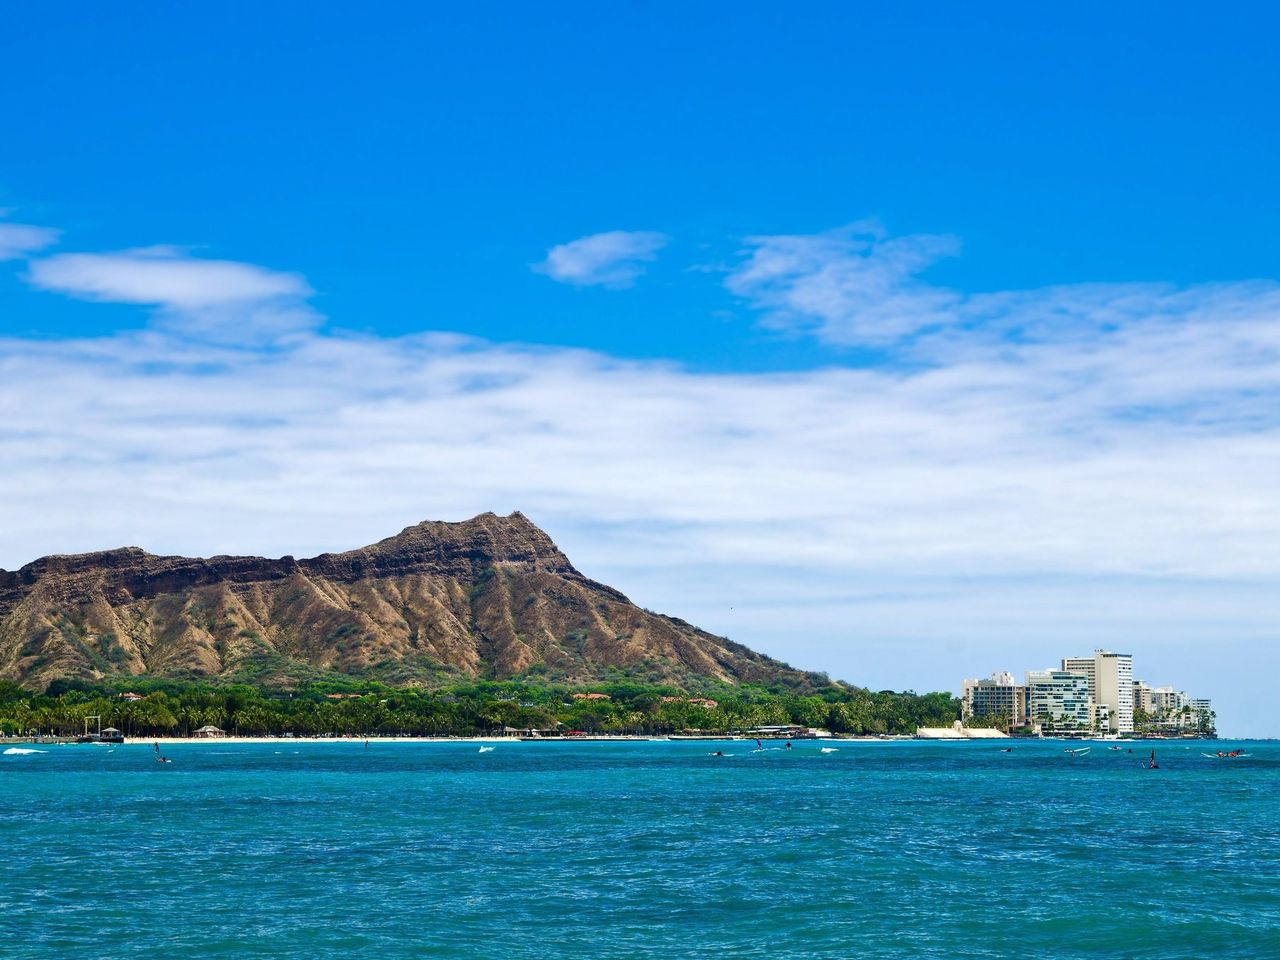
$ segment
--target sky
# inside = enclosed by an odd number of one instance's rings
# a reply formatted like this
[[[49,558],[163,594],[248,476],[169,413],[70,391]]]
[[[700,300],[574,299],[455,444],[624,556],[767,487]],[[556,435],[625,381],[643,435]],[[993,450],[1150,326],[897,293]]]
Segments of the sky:
[[[1229,17],[1203,5],[847,4],[300,4],[149,5],[74,3],[9,10],[0,47],[0,567],[14,569],[40,556],[136,544],[157,553],[303,555],[364,545],[419,521],[521,510],[551,534],[580,569],[648,607],[682,617],[797,665],[877,689],[958,690],[962,677],[1038,669],[1102,646],[1134,654],[1136,677],[1214,699],[1225,734],[1280,735],[1272,688],[1280,660],[1280,200],[1276,10],[1264,4],[1235,4]]]

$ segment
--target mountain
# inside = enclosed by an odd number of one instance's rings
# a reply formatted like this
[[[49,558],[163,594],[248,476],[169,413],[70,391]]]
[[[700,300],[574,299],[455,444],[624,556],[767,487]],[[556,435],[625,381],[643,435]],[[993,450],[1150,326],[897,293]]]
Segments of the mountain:
[[[14,572],[0,570],[0,676],[39,690],[55,679],[98,679],[135,675],[250,679],[279,685],[307,675],[336,674],[428,685],[471,678],[537,677],[580,685],[621,676],[694,688],[709,681],[779,683],[801,690],[825,682],[677,619],[642,610],[616,590],[582,576],[547,535],[519,512],[503,517],[488,513],[460,523],[424,522],[369,547],[307,559],[216,556],[208,559],[154,556],[136,547],[40,559]]]

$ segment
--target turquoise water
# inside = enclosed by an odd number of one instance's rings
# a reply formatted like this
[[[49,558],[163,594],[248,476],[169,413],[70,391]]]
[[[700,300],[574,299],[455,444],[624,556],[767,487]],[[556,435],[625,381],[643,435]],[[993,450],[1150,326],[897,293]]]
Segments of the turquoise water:
[[[1159,771],[1145,771],[1133,755],[1095,744],[1089,756],[1071,761],[1050,741],[1018,744],[1010,755],[987,743],[843,743],[826,755],[812,742],[759,754],[740,743],[507,743],[481,754],[476,744],[187,744],[164,747],[173,764],[155,764],[149,745],[47,747],[44,754],[0,755],[0,956],[8,958],[253,957],[643,958],[1280,957],[1280,744],[1249,743],[1250,759],[1218,763],[1199,756],[1204,745],[1161,744]]]

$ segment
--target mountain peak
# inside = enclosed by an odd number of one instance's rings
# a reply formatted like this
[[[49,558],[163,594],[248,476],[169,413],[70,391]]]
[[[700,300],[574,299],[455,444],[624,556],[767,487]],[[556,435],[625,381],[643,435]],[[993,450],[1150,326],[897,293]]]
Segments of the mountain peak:
[[[366,572],[414,568],[426,565],[436,572],[474,576],[496,564],[517,564],[564,575],[580,576],[549,536],[519,511],[504,518],[490,511],[466,520],[455,522],[427,520],[405,528],[397,534],[369,546],[338,554],[327,554],[302,562],[303,566],[324,570],[328,575],[344,569]]]
[[[813,685],[813,678],[679,620],[639,609],[618,591],[582,576],[546,533],[518,511],[504,517],[490,512],[459,522],[424,521],[367,547],[300,560],[226,556],[198,558],[154,556],[136,548],[38,560],[15,574],[0,574],[0,675],[37,688],[59,677],[154,676],[262,677],[264,669],[277,679],[327,672],[417,684],[440,682],[442,678],[531,676],[582,684],[620,675],[681,686],[706,682],[783,682],[797,688]]]

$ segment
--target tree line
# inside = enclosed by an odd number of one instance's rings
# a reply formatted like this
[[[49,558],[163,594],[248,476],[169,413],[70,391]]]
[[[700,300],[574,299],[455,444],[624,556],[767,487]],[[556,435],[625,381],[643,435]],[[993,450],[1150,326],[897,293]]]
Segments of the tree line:
[[[235,735],[355,736],[458,736],[491,734],[507,729],[565,733],[658,735],[687,732],[726,733],[773,725],[816,727],[847,735],[913,734],[918,726],[948,726],[961,715],[959,701],[947,693],[879,692],[836,685],[805,695],[756,687],[711,687],[693,696],[673,688],[626,682],[605,683],[585,689],[515,681],[482,681],[429,690],[364,683],[316,683],[287,691],[247,685],[136,679],[126,684],[57,681],[41,694],[0,680],[0,731],[9,736],[71,736],[85,732],[86,718],[97,717],[88,727],[115,727],[127,736],[189,736],[203,726],[214,726]]]

